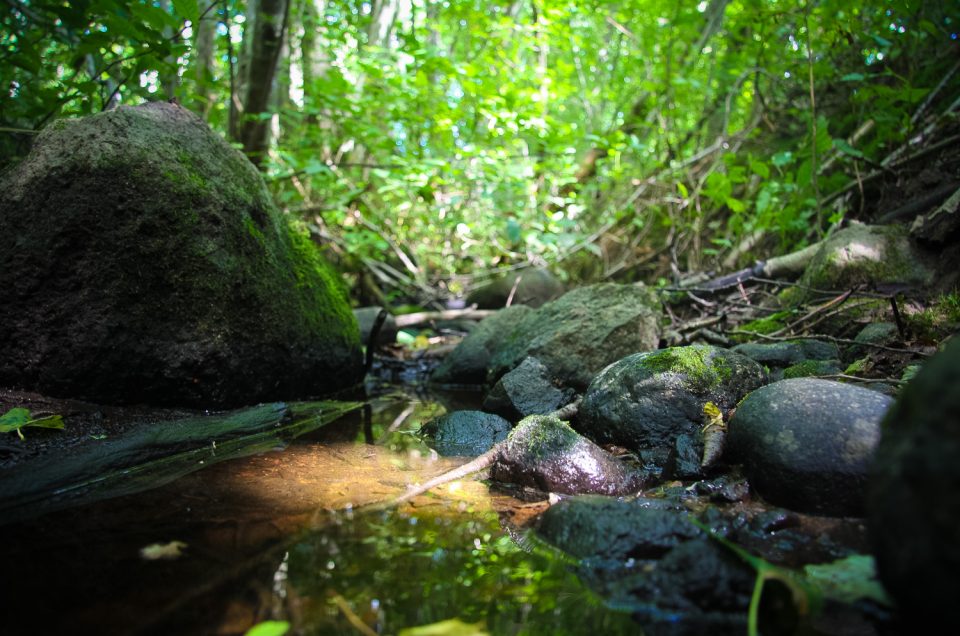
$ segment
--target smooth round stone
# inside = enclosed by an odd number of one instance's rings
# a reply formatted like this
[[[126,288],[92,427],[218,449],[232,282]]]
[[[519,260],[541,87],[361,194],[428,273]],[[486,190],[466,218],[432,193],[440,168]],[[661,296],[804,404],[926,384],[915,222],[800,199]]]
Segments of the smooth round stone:
[[[774,383],[752,392],[741,402],[729,424],[728,449],[734,460],[741,462],[751,486],[764,498],[772,503],[802,512],[838,516],[857,516],[863,513],[867,472],[880,436],[879,423],[894,400],[875,391],[833,381],[810,378],[796,378]]]

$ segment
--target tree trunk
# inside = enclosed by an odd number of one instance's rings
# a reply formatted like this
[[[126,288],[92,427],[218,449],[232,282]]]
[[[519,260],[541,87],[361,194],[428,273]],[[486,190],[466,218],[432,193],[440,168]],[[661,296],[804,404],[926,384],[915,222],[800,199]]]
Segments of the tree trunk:
[[[194,26],[193,72],[195,83],[195,93],[192,103],[192,110],[204,118],[208,120],[215,98],[214,74],[215,74],[214,58],[216,39],[216,29],[218,20],[216,8],[209,8],[218,0],[210,0],[202,7],[200,23]]]
[[[249,53],[245,65],[241,64],[240,90],[242,111],[234,135],[251,161],[259,167],[269,146],[270,132],[270,120],[262,116],[268,108],[284,37],[290,0],[250,0],[247,13],[248,19],[244,34],[244,49]]]

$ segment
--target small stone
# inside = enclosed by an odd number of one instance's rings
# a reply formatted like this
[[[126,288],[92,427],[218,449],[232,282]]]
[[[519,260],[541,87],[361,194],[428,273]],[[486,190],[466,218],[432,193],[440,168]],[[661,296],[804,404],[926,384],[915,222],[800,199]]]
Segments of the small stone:
[[[491,476],[495,481],[533,487],[545,492],[565,494],[624,494],[637,491],[643,486],[643,475],[629,469],[610,454],[572,429],[564,422],[552,417],[534,415],[523,419],[510,434],[499,457],[492,467]]]
[[[529,415],[543,415],[552,413],[569,401],[572,396],[572,391],[559,389],[551,383],[546,367],[536,358],[528,357],[518,367],[504,375],[491,390],[483,402],[482,408],[486,411],[495,413],[513,421],[519,420]]]
[[[754,391],[741,402],[730,422],[727,441],[728,449],[734,459],[742,463],[751,486],[763,497],[772,503],[802,512],[827,515],[844,516],[862,514],[867,469],[879,437],[879,422],[892,402],[891,398],[877,392],[833,381],[808,378],[781,380]]]

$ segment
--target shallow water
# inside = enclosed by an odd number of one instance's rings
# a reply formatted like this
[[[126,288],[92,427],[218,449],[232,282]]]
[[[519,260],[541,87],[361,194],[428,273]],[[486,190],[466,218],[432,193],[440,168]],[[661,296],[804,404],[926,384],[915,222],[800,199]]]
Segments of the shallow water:
[[[627,616],[605,607],[572,574],[563,560],[523,539],[521,526],[543,507],[493,493],[480,481],[455,482],[388,512],[359,512],[363,505],[389,499],[463,461],[437,457],[414,433],[423,422],[444,411],[438,403],[397,393],[295,440],[284,449],[222,462],[150,491],[54,512],[26,522],[4,526],[0,550],[6,599],[0,611],[4,633],[203,634],[241,634],[261,620],[287,620],[298,634],[400,633],[403,629],[455,619],[494,634],[583,634],[598,629],[610,634],[639,632]],[[140,552],[148,546],[170,546],[172,541],[185,544],[178,558],[147,560]]]

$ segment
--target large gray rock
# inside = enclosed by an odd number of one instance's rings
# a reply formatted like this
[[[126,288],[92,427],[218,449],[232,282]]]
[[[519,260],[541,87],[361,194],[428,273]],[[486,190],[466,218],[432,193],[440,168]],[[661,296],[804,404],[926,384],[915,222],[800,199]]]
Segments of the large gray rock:
[[[248,160],[187,110],[169,103],[152,103],[51,124],[38,138],[29,156],[0,181],[0,382],[58,395],[102,401],[219,407],[325,393],[357,383],[363,373],[358,330],[339,277],[322,260],[306,235],[291,229],[276,208],[261,177]]]
[[[500,416],[479,411],[454,411],[429,422],[420,430],[433,438],[433,447],[442,456],[477,456],[487,451],[497,443],[505,439],[511,429],[511,423]]]
[[[881,580],[911,619],[922,619],[932,624],[957,618],[956,600],[960,595],[960,443],[960,339],[955,338],[943,352],[927,362],[904,390],[882,423],[882,436],[871,470],[868,488],[868,526]]]
[[[506,335],[512,332],[523,319],[535,311],[524,305],[513,305],[499,311],[483,320],[479,324],[444,360],[431,375],[431,382],[439,384],[465,384],[480,385],[486,381],[489,366],[493,354],[502,343]]]
[[[802,290],[807,288],[833,290],[848,290],[860,285],[900,285],[923,286],[933,282],[934,269],[929,261],[930,257],[910,240],[908,228],[902,225],[869,225],[855,224],[838,231],[824,241],[807,266],[800,280],[801,286],[795,289]]]
[[[552,384],[547,368],[535,358],[531,357],[525,359],[519,366],[501,377],[485,398],[482,407],[486,411],[500,415],[512,421],[517,421],[529,415],[545,415],[553,412],[570,401],[573,396],[570,390],[561,390]]]
[[[490,361],[488,381],[492,384],[507,372],[515,368],[528,356],[536,357],[546,366],[552,378],[562,385],[582,391],[602,368],[626,355],[655,348],[659,341],[660,303],[655,293],[642,285],[597,284],[576,289],[528,314],[511,333],[501,333],[499,343]]]
[[[495,481],[533,487],[545,492],[564,494],[600,494],[611,495],[635,492],[643,486],[643,479],[640,474],[629,469],[611,455],[589,440],[579,435],[564,422],[552,417],[533,415],[520,422],[509,435],[491,471],[491,478]]]
[[[742,462],[750,484],[760,495],[772,503],[802,512],[839,516],[862,515],[868,467],[879,438],[879,423],[892,402],[891,398],[878,392],[829,380],[799,378],[780,381],[754,391],[743,400],[729,423],[727,447],[734,460]]]
[[[535,268],[517,271],[496,280],[472,292],[466,300],[467,304],[475,304],[482,309],[497,309],[505,307],[512,291],[511,304],[522,304],[536,309],[545,303],[558,297],[564,293],[564,287],[548,270]]]
[[[710,401],[724,411],[733,408],[741,398],[764,383],[765,373],[761,366],[745,356],[720,348],[707,345],[689,345],[630,355],[605,368],[589,386],[580,409],[577,430],[598,442],[611,442],[636,451],[654,449],[664,455],[671,449],[679,436],[698,434],[704,422],[703,407]]]

